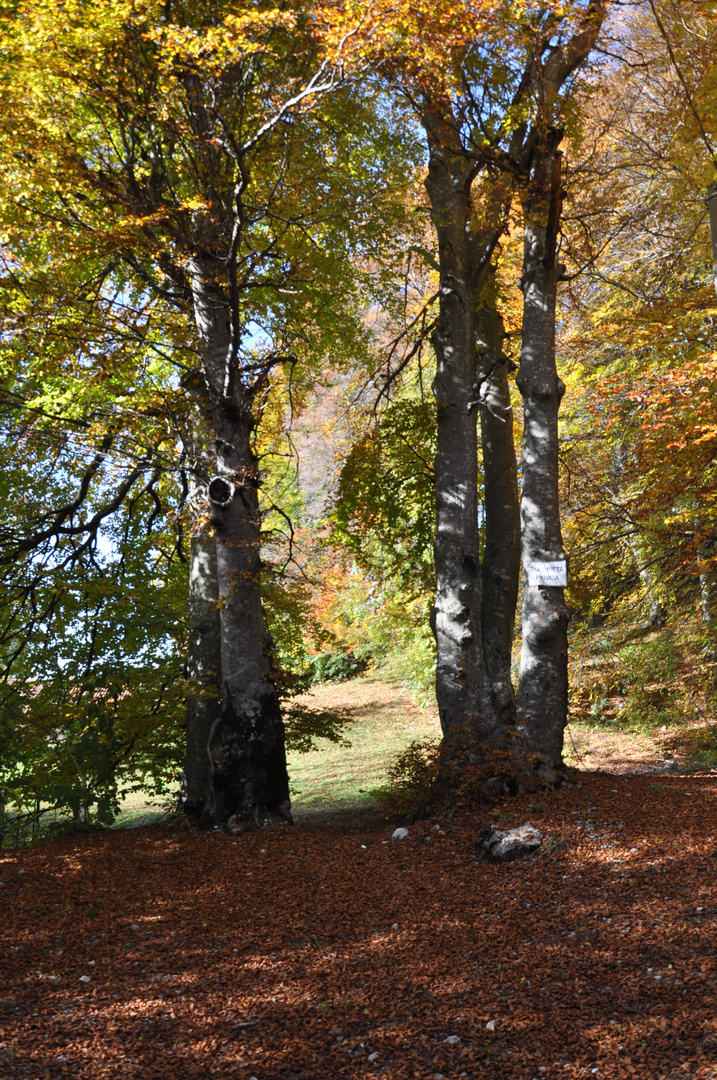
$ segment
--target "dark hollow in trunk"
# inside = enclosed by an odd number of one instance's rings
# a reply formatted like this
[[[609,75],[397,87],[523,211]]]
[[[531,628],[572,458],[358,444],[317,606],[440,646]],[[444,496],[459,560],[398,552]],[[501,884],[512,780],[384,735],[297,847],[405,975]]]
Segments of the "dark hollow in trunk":
[[[277,692],[270,675],[269,640],[261,598],[261,519],[258,496],[259,472],[252,446],[255,388],[242,383],[237,372],[226,299],[215,277],[215,265],[195,258],[190,265],[195,316],[210,397],[216,472],[207,486],[215,540],[221,648],[222,710],[207,734],[208,786],[200,822],[203,827],[237,831],[274,822],[291,822],[291,815],[283,724]]]
[[[248,410],[217,409],[218,448],[217,461],[218,474],[209,487],[215,529],[221,629],[223,712],[210,734],[209,750],[212,766],[212,790],[206,819],[210,825],[237,829],[251,823],[258,825],[291,820],[283,725],[277,692],[270,676],[269,643],[261,600],[260,522],[257,463],[251,448],[251,416]]]

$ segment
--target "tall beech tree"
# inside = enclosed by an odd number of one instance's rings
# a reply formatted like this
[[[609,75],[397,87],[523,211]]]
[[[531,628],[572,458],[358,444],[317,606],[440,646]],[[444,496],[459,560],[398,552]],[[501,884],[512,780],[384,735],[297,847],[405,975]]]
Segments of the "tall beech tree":
[[[524,254],[521,287],[524,298],[522,338],[518,384],[524,403],[521,509],[523,576],[522,646],[518,703],[518,729],[527,740],[535,767],[545,779],[553,779],[562,762],[563,731],[567,722],[568,694],[567,643],[568,613],[561,586],[530,585],[528,571],[531,560],[548,562],[565,559],[560,518],[558,442],[558,411],[565,387],[557,372],[555,350],[557,285],[560,275],[557,248],[563,195],[560,144],[563,133],[563,114],[569,77],[585,62],[597,38],[606,10],[605,0],[598,0],[591,4],[578,31],[567,37],[554,33],[550,25],[542,37],[537,37],[528,70],[535,112],[525,140],[531,151],[527,160],[528,177],[520,192],[524,224]]]
[[[446,117],[444,109],[423,112],[430,154],[427,186],[437,240],[440,271],[439,323],[432,337],[437,365],[433,388],[437,406],[437,445],[435,461],[436,521],[435,544],[436,598],[431,620],[437,644],[437,696],[449,769],[468,749],[471,755],[504,749],[511,718],[510,649],[504,649],[513,627],[519,561],[517,545],[495,543],[496,509],[506,529],[506,540],[517,533],[517,487],[509,411],[501,417],[490,397],[505,399],[500,328],[486,285],[493,251],[506,222],[501,199],[499,221],[489,223],[483,233],[474,228],[470,194],[477,163],[464,154],[455,117]],[[489,434],[484,444],[484,466],[486,477],[486,518],[490,539],[485,566],[487,589],[482,581],[477,499],[478,483],[477,415],[480,404],[490,415],[485,424],[506,423],[508,438],[499,442]],[[480,380],[476,363],[477,334],[480,330],[482,370]],[[482,292],[481,319],[477,328],[476,309]],[[493,640],[486,650],[484,632]],[[483,618],[483,599],[490,605]]]
[[[491,771],[511,760],[513,770],[524,771],[526,757],[543,780],[554,782],[561,755],[558,743],[545,746],[545,716],[556,717],[556,703],[547,701],[545,715],[531,705],[553,685],[542,678],[545,663],[562,672],[557,712],[566,700],[564,635],[545,640],[563,601],[530,593],[524,615],[526,647],[520,693],[520,740],[514,740],[516,712],[510,680],[510,648],[519,574],[517,485],[513,443],[508,422],[507,368],[489,280],[514,193],[519,194],[526,222],[525,305],[520,377],[526,403],[526,439],[523,452],[522,553],[552,548],[560,535],[557,496],[557,400],[547,408],[547,396],[558,394],[557,376],[550,382],[554,362],[556,246],[561,184],[554,168],[565,101],[570,93],[570,77],[589,55],[605,13],[605,0],[559,11],[504,10],[501,6],[442,5],[429,14],[420,7],[400,8],[372,27],[368,39],[394,89],[409,100],[426,133],[429,157],[426,185],[436,235],[440,276],[438,325],[432,337],[438,362],[434,388],[437,403],[436,500],[436,598],[432,618],[437,647],[437,695],[448,770],[461,772],[464,756]],[[483,458],[486,481],[486,558],[481,572],[477,503],[477,411],[482,413]],[[507,422],[503,438],[497,434],[500,420]],[[440,51],[443,60],[438,70],[432,59]],[[540,613],[547,604],[551,610],[541,623]]]
[[[341,84],[341,45],[330,54],[323,48],[321,8],[261,8],[240,4],[76,3],[58,13],[53,3],[19,6],[4,29],[12,121],[4,172],[17,230],[28,220],[37,232],[105,260],[98,292],[114,287],[135,290],[176,314],[195,357],[184,365],[185,383],[199,393],[211,437],[193,457],[196,514],[190,601],[196,625],[191,673],[206,707],[195,709],[197,729],[189,734],[196,768],[188,805],[205,826],[236,828],[290,816],[283,727],[277,694],[270,675],[270,648],[261,600],[261,476],[253,439],[274,368],[311,354],[317,359],[356,340],[357,253],[392,216],[385,195],[388,177],[410,173],[411,140],[391,135],[371,88],[352,93],[350,112]],[[212,705],[216,623],[210,617],[215,545],[221,653],[222,715]],[[199,766],[203,746],[209,768]]]

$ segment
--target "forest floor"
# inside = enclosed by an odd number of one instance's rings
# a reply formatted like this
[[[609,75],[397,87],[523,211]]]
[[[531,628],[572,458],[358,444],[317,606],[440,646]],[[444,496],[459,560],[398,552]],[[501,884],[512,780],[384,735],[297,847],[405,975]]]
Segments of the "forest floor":
[[[0,853],[0,1080],[47,1078],[174,1080],[338,1080],[342,1078],[513,1080],[628,1080],[717,1080],[717,775],[665,773],[664,746],[623,746],[579,729],[575,741],[584,768],[573,773],[575,786],[535,798],[509,799],[479,813],[408,823],[408,838],[391,842],[397,821],[358,803],[330,806],[331,785],[341,787],[340,746],[309,756],[324,761],[324,802],[311,803],[311,776],[292,765],[298,812],[295,826],[241,837],[198,835],[176,818],[140,828],[106,832]],[[491,820],[508,827],[530,819],[547,837],[535,857],[505,865],[488,865],[476,858],[475,836]],[[347,731],[357,752],[361,717],[408,722],[395,688],[383,689],[368,677],[353,684],[356,725]],[[385,776],[386,747],[350,781],[361,796]],[[411,725],[396,741],[417,735]]]

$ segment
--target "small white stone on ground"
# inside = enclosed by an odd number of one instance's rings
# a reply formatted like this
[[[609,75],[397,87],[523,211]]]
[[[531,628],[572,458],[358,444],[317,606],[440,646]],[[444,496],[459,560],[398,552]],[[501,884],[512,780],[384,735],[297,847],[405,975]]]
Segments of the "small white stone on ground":
[[[140,925],[136,923],[132,923],[131,925],[130,923],[130,928],[132,931],[136,931],[140,930]]]
[[[485,1026],[486,1030],[492,1032],[496,1030],[496,1020],[489,1020]]]
[[[393,841],[399,841],[405,839],[409,834],[408,829],[402,827],[398,827],[393,833],[391,839]]]
[[[459,1036],[455,1035],[450,1035],[443,1040],[444,1044],[451,1045],[451,1046],[459,1044],[461,1040]]]
[[[391,928],[393,931],[397,931],[399,929],[399,925],[398,923],[394,923]]]
[[[441,827],[439,823],[436,823],[431,827],[430,832],[432,833],[436,833],[440,831]]]
[[[531,854],[541,846],[544,834],[537,829],[527,820],[521,827],[506,831],[499,830],[493,823],[479,835],[476,845],[478,851],[487,862],[508,862]]]
[[[367,1058],[368,1062],[373,1062],[379,1059],[379,1054],[376,1052],[372,1052]]]
[[[80,982],[87,984],[91,982],[91,977],[87,975],[82,975],[79,979]]]

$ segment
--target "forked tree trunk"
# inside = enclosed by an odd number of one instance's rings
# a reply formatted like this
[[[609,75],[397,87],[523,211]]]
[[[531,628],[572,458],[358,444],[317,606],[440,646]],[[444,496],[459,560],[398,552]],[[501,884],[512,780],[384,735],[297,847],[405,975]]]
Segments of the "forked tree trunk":
[[[508,375],[510,368],[515,366],[503,352],[504,326],[495,303],[495,287],[492,273],[482,289],[476,312],[477,359],[485,501],[485,539],[482,568],[482,587],[481,621],[485,663],[498,718],[506,728],[515,725],[515,696],[511,676],[511,665],[520,572],[520,510],[512,411]]]
[[[523,575],[522,647],[517,707],[519,730],[532,757],[535,770],[549,784],[558,779],[568,707],[567,648],[568,614],[563,587],[528,584],[528,567],[531,562],[549,562],[565,559],[560,519],[558,484],[558,410],[565,389],[556,369],[555,340],[557,283],[556,242],[560,211],[560,156],[556,146],[537,151],[532,168],[530,194],[524,201],[525,240],[522,285],[524,308],[520,370],[517,381],[524,403],[521,512]]]
[[[258,495],[258,464],[252,448],[254,394],[232,375],[231,338],[228,321],[228,306],[213,274],[213,266],[196,261],[191,266],[194,311],[211,398],[217,470],[208,487],[215,532],[221,637],[222,711],[209,733],[209,785],[201,824],[236,831],[252,826],[291,820],[283,725],[277,693],[270,676],[268,638],[261,599],[260,518]]]

